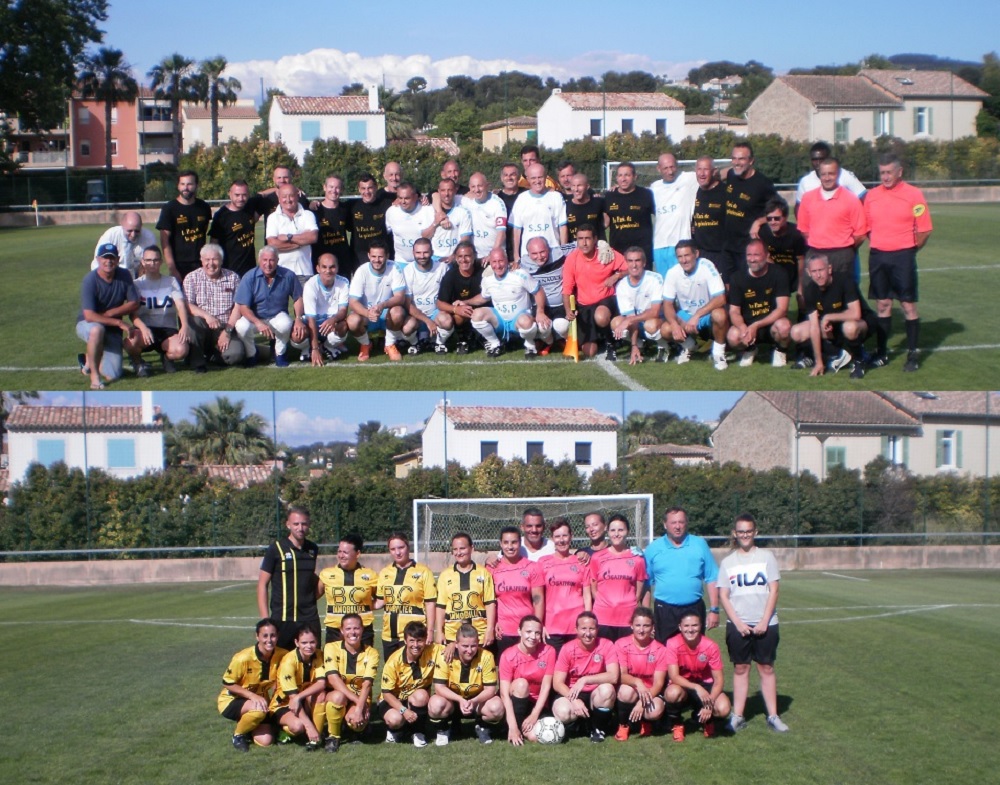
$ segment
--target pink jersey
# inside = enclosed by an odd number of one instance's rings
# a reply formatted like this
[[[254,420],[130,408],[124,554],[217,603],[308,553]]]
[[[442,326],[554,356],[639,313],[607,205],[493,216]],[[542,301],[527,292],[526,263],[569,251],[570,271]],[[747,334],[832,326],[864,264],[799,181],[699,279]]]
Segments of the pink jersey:
[[[652,687],[654,675],[658,673],[666,673],[668,669],[666,646],[654,640],[645,648],[640,648],[631,635],[615,641],[618,659],[622,672],[641,679],[647,687]]]
[[[543,678],[554,674],[556,662],[556,653],[553,647],[547,644],[540,645],[534,654],[529,654],[522,651],[518,645],[506,649],[500,657],[499,666],[499,680],[511,682],[522,677],[527,681],[529,688],[529,695],[532,700],[538,699]]]
[[[712,670],[722,671],[722,661],[719,645],[703,634],[697,646],[693,649],[688,645],[682,636],[678,634],[669,639],[666,644],[667,656],[667,664],[677,664],[681,676],[691,681],[709,683],[713,683]]]
[[[593,553],[590,563],[590,579],[596,583],[593,609],[601,625],[621,627],[628,627],[631,622],[631,615],[637,605],[636,594],[636,582],[647,580],[645,561],[641,555],[637,555],[629,549],[618,553],[612,546]]]
[[[555,671],[567,673],[566,683],[571,689],[581,677],[605,673],[609,665],[618,664],[617,652],[613,643],[607,639],[597,638],[595,648],[589,651],[585,650],[577,639],[569,642],[561,648],[558,656]],[[585,686],[584,692],[588,693],[594,689],[597,685],[589,684]]]
[[[497,602],[497,618],[500,629],[505,637],[517,637],[520,621],[525,616],[535,614],[531,595],[532,589],[544,587],[544,575],[538,564],[525,558],[513,564],[502,558],[492,570]]]
[[[547,634],[575,635],[575,625],[578,614],[585,610],[583,598],[583,588],[591,581],[588,567],[581,564],[574,554],[562,559],[557,553],[543,557],[538,563],[544,572],[546,602],[544,623]]]

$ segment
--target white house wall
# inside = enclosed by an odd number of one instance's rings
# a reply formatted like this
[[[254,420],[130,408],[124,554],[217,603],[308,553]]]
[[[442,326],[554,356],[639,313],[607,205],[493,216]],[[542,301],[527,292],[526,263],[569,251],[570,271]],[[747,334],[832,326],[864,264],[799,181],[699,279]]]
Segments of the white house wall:
[[[370,150],[385,147],[386,141],[385,120],[384,115],[378,114],[350,115],[286,115],[281,112],[277,102],[273,102],[269,118],[269,126],[270,142],[281,140],[300,163],[304,160],[304,153],[312,148],[314,139],[302,140],[302,122],[320,122],[320,139],[335,139],[348,141],[348,121],[362,120],[367,123],[367,139],[365,143]]]
[[[62,432],[42,433],[8,432],[10,482],[23,481],[29,465],[38,461],[38,441],[43,440],[64,440],[64,461],[69,467],[83,469],[88,462],[91,468],[99,468],[114,477],[125,478],[140,475],[150,470],[157,471],[164,468],[163,432],[100,432],[88,434],[85,451],[83,434]],[[108,439],[132,439],[135,444],[134,452],[135,466],[112,469],[108,468]]]
[[[613,110],[572,110],[566,102],[557,96],[551,96],[537,112],[538,132],[538,143],[543,147],[560,148],[567,141],[591,137],[591,119],[601,120],[603,135],[622,132],[622,119],[631,119],[633,123],[633,133],[637,135],[647,132],[656,134],[656,119],[667,119],[667,134],[676,140],[684,137],[684,111],[680,109],[661,109],[657,110],[641,109]]]

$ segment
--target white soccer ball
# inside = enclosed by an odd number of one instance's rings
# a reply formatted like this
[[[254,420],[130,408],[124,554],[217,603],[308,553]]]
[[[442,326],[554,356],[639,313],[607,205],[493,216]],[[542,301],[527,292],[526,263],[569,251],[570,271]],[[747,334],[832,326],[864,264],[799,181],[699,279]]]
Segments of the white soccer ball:
[[[566,734],[565,727],[562,722],[554,717],[543,717],[538,720],[534,726],[533,731],[538,742],[542,744],[558,744],[564,741]]]

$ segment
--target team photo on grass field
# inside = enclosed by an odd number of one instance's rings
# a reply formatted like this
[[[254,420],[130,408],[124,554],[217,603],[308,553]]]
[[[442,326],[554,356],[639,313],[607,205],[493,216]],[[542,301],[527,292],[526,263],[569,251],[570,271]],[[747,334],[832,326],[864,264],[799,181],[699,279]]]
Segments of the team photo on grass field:
[[[778,256],[767,244],[749,246],[751,268],[738,277],[739,300],[730,286],[729,303],[717,290],[724,280],[696,247],[681,245],[674,270],[663,278],[648,268],[659,249],[626,248],[624,256],[605,244],[602,228],[585,235],[585,247],[559,246],[564,237],[519,239],[525,249],[519,269],[512,269],[503,252],[453,244],[449,255],[418,235],[406,248],[418,261],[387,261],[388,247],[371,249],[350,282],[337,271],[349,272],[334,254],[320,254],[316,277],[311,262],[297,274],[281,266],[282,247],[264,248],[264,220],[257,222],[256,247],[241,285],[236,273],[222,267],[223,248],[209,243],[203,260],[192,260],[184,297],[169,271],[178,271],[171,253],[138,247],[128,260],[113,242],[98,248],[98,239],[151,234],[135,228],[137,213],[125,213],[120,227],[71,226],[7,229],[0,259],[8,294],[4,317],[10,339],[0,349],[0,368],[13,387],[70,389],[74,379],[94,389],[113,382],[119,388],[208,389],[224,384],[228,389],[430,389],[441,387],[442,374],[453,389],[840,389],[913,387],[971,389],[991,386],[998,344],[989,326],[990,288],[979,285],[996,267],[999,208],[992,204],[933,204],[934,232],[920,254],[919,348],[914,352],[908,312],[893,304],[890,317],[880,318],[866,303],[854,320],[813,340],[809,319],[796,321],[803,305],[794,280],[771,283],[778,270],[808,278],[819,300],[841,297],[838,284],[856,276],[861,293],[868,293],[868,247],[862,249],[858,268],[829,253],[807,264],[804,250],[788,264],[768,263],[761,254]],[[101,260],[108,282],[144,305],[139,327],[124,313],[107,328],[106,373],[88,367],[86,343],[94,329],[81,317],[81,280]],[[613,293],[590,309],[563,297],[582,286]],[[469,296],[461,286],[481,269],[488,295]],[[34,331],[17,328],[37,321],[39,312],[45,313],[47,341],[37,342]],[[129,266],[141,277],[142,298],[121,277]],[[753,286],[758,274],[771,300],[756,304]],[[82,288],[89,299],[98,291],[99,269]],[[789,210],[775,201],[772,210],[778,227]],[[824,379],[816,380],[815,351],[823,353]],[[752,328],[751,313],[763,315],[764,329]],[[436,215],[432,206],[415,206],[429,220]],[[782,291],[780,313],[774,314],[774,291]],[[580,319],[566,319],[566,309],[578,307]],[[441,301],[442,279],[453,299]],[[695,279],[706,292],[691,294]],[[452,198],[448,178],[442,197]],[[312,214],[294,203],[297,215]]]

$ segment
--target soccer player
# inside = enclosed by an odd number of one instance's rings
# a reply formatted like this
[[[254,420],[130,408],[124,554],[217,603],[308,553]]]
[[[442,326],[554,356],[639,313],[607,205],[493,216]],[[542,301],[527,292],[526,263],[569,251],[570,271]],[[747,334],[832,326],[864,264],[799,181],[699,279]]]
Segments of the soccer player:
[[[789,209],[787,202],[781,196],[775,196],[765,204],[764,222],[759,230],[759,239],[764,243],[770,262],[785,273],[788,279],[789,292],[796,295],[799,314],[804,310],[801,295],[802,287],[806,279],[804,264],[806,249],[806,240],[795,224],[788,221]]]
[[[518,258],[527,254],[527,241],[536,236],[543,236],[551,247],[566,244],[568,240],[568,235],[565,200],[559,191],[548,187],[545,168],[540,163],[533,163],[526,168],[525,172],[530,190],[519,195],[515,201],[509,220],[509,225],[513,233],[513,249]]]
[[[269,746],[274,738],[272,726],[266,722],[268,703],[277,682],[279,664],[288,651],[277,647],[278,629],[273,621],[265,617],[256,624],[256,645],[241,650],[234,655],[223,677],[223,686],[217,700],[219,712],[225,718],[237,722],[232,742],[235,749],[242,752],[248,752],[250,739],[259,746]]]
[[[565,261],[564,248],[555,249],[560,258],[553,258],[553,251],[544,237],[533,237],[527,243],[528,254],[519,261],[520,268],[533,277],[544,291],[546,304],[543,312],[535,311],[535,317],[543,343],[540,354],[544,356],[553,350],[555,340],[564,340],[569,330],[569,322],[565,317],[565,311],[562,293],[562,269]]]
[[[331,174],[324,180],[324,199],[310,206],[310,210],[314,214],[318,230],[318,240],[312,247],[312,259],[317,262],[325,254],[333,254],[337,260],[338,266],[345,278],[350,279],[356,267],[355,260],[347,240],[347,234],[351,212],[348,207],[341,199],[343,188],[343,180],[339,176]]]
[[[810,279],[803,290],[807,320],[792,326],[791,341],[802,344],[808,343],[812,351],[812,359],[804,356],[792,367],[803,368],[812,364],[811,376],[822,376],[827,368],[835,373],[847,365],[852,365],[851,379],[864,378],[863,346],[865,339],[873,333],[877,333],[879,350],[885,345],[885,334],[881,329],[874,312],[861,295],[852,277],[846,273],[834,274],[827,257],[821,254],[811,257],[807,262],[807,273]]]
[[[454,259],[454,253],[458,243],[464,240],[472,240],[473,236],[472,216],[466,208],[456,201],[457,183],[453,180],[446,177],[440,180],[437,191],[438,201],[433,229],[429,228],[423,232],[422,236],[431,239],[434,260],[450,264]]]
[[[620,671],[615,647],[612,642],[598,637],[597,617],[589,610],[578,615],[576,622],[577,638],[563,646],[557,658],[552,687],[558,696],[553,705],[553,715],[569,728],[582,719],[589,720],[591,742],[603,742],[610,729]]]
[[[627,274],[624,256],[616,250],[611,261],[605,265],[597,250],[597,236],[593,226],[584,224],[577,228],[577,248],[569,253],[563,266],[563,301],[567,320],[572,321],[578,319],[578,337],[581,353],[587,357],[595,357],[601,341],[605,342],[606,359],[613,362],[616,358],[614,342],[611,338],[610,325],[612,318],[617,315],[617,303],[615,297],[615,287]],[[575,294],[577,307],[571,308],[571,298]]]
[[[389,234],[386,227],[386,218],[387,208],[392,205],[398,195],[391,193],[380,193],[375,180],[371,174],[366,172],[359,177],[358,192],[361,198],[353,200],[350,204],[350,217],[349,228],[351,235],[351,244],[354,257],[355,271],[369,261],[369,250],[372,243],[377,240],[383,243],[383,250],[389,248]],[[385,258],[390,258],[387,250]]]
[[[420,238],[413,244],[414,263],[407,265],[402,274],[406,289],[408,316],[402,327],[402,333],[409,345],[407,349],[408,354],[415,355],[430,348],[430,341],[433,340],[434,351],[438,354],[447,354],[446,342],[454,330],[442,327],[438,318],[437,300],[442,280],[450,265],[433,258],[431,242],[425,238]]]
[[[636,173],[634,165],[628,161],[618,165],[616,172],[616,188],[605,193],[606,207],[609,218],[609,242],[612,248],[621,254],[630,246],[638,246],[644,250],[649,268],[652,269],[653,253],[653,220],[656,210],[654,199],[651,190],[636,184]]]
[[[413,622],[418,622],[433,631],[437,588],[432,570],[425,565],[417,563],[411,556],[409,541],[405,534],[395,531],[388,537],[388,551],[392,561],[378,574],[377,595],[383,603],[382,634],[383,661],[388,663],[390,656],[404,645],[405,632]]]
[[[274,343],[274,362],[277,367],[288,367],[287,349],[289,343],[303,352],[308,345],[308,332],[301,319],[303,315],[302,286],[296,275],[288,269],[278,266],[278,250],[266,245],[258,254],[258,266],[242,278],[236,292],[235,301],[239,306],[241,315],[235,326],[236,332],[246,349],[244,364],[251,367],[256,365],[258,361],[255,337],[259,332]],[[294,320],[288,313],[289,298],[293,303]]]
[[[484,173],[474,172],[469,180],[469,193],[461,198],[461,204],[471,214],[476,257],[484,260],[494,248],[506,250],[507,208],[503,200],[489,190],[489,184]]]
[[[269,711],[285,733],[279,738],[279,742],[304,733],[307,737],[306,751],[319,750],[323,739],[319,729],[326,725],[325,687],[326,683],[323,657],[318,648],[318,636],[309,624],[302,624],[295,635],[295,648],[283,657],[279,666],[277,687],[269,705]]]
[[[754,516],[742,513],[736,518],[732,531],[734,551],[722,560],[719,571],[720,602],[727,615],[726,642],[731,662],[734,666],[732,714],[729,719],[729,729],[735,733],[745,727],[744,711],[749,687],[750,663],[755,661],[760,678],[761,690],[767,712],[767,726],[778,732],[788,732],[788,727],[778,715],[777,692],[774,664],[779,638],[778,617],[776,611],[779,589],[780,573],[776,559],[771,551],[757,547],[755,539],[758,531]]]
[[[249,205],[249,186],[244,179],[237,179],[232,182],[228,192],[229,202],[219,207],[214,214],[208,233],[209,237],[224,249],[224,267],[240,276],[255,268],[255,229],[256,217]]]
[[[158,247],[152,246],[142,251],[141,264],[141,276],[136,279],[135,286],[140,298],[140,307],[131,319],[137,331],[130,331],[124,342],[125,350],[129,355],[137,377],[144,378],[151,375],[151,366],[142,359],[142,352],[152,347],[159,354],[164,372],[171,373],[177,371],[174,363],[184,359],[188,354],[192,334],[189,329],[189,315],[183,292],[176,278],[161,276],[162,255]]]
[[[556,552],[540,558],[539,563],[544,575],[546,603],[544,621],[546,639],[558,653],[564,644],[576,638],[575,622],[581,612],[591,610],[592,602],[588,566],[580,564],[578,557],[571,552],[572,530],[566,518],[557,518],[552,522],[551,533]]]
[[[788,318],[789,293],[787,275],[769,263],[765,246],[761,240],[751,240],[746,247],[746,266],[732,276],[729,294],[729,319],[731,326],[727,335],[728,345],[742,352],[740,367],[748,367],[754,362],[761,344],[773,344],[772,367],[785,367],[790,339],[791,324]]]
[[[274,620],[279,632],[277,647],[288,650],[294,648],[294,634],[304,622],[309,623],[318,637],[320,630],[317,600],[322,593],[315,570],[319,546],[306,538],[311,524],[309,513],[304,507],[290,507],[286,523],[288,535],[277,539],[269,545],[261,562],[257,590],[258,614]],[[270,602],[267,594],[270,586]]]
[[[434,209],[428,205],[422,205],[417,196],[415,187],[407,181],[399,186],[396,197],[396,202],[385,211],[385,225],[387,230],[392,233],[394,248],[394,258],[397,268],[401,270],[414,261],[413,248],[416,241],[421,238],[428,239],[434,234],[435,214]]]
[[[368,244],[368,262],[360,266],[351,280],[349,295],[348,329],[360,344],[358,362],[369,361],[371,348],[370,333],[385,331],[385,352],[391,361],[399,361],[403,358],[395,344],[402,339],[401,330],[406,318],[405,299],[405,284],[394,263],[387,260],[387,244],[380,239],[373,239]]]
[[[452,717],[457,707],[460,717],[475,718],[475,735],[481,744],[492,744],[492,732],[489,726],[496,726],[504,719],[504,706],[498,694],[498,679],[494,655],[480,645],[480,635],[472,624],[462,623],[456,633],[455,657],[451,658],[439,657],[434,674],[434,694],[431,698],[428,707],[430,726],[436,733],[435,746],[445,746],[450,742],[451,730],[443,721]]]
[[[666,686],[668,666],[665,647],[653,638],[654,623],[652,611],[646,607],[636,607],[631,616],[631,635],[617,640],[615,644],[621,671],[621,683],[618,688],[617,698],[618,728],[615,739],[625,742],[638,723],[640,736],[652,735],[652,723],[663,714],[665,707],[662,694]]]
[[[523,745],[524,740],[535,741],[534,726],[543,712],[550,709],[552,694],[551,690],[556,660],[556,651],[552,646],[544,643],[542,622],[536,615],[527,615],[521,619],[519,626],[519,642],[501,654],[499,662],[500,697],[503,703],[508,730],[508,741],[515,746]]]
[[[535,340],[543,321],[550,330],[551,323],[545,315],[545,294],[536,280],[523,270],[510,268],[504,252],[494,248],[488,258],[494,276],[483,278],[480,298],[492,301],[492,307],[481,305],[472,313],[472,326],[483,338],[486,344],[487,357],[496,358],[502,354],[504,345],[516,331],[524,341],[526,360],[537,356]],[[532,314],[532,299],[538,320]]]
[[[595,552],[608,548],[608,544],[606,536],[608,523],[603,514],[599,512],[594,512],[585,516],[584,521],[584,529],[590,541],[589,545],[581,550],[592,557]]]
[[[675,246],[680,240],[690,239],[696,194],[699,187],[698,180],[694,172],[679,172],[676,157],[671,153],[662,153],[658,159],[657,169],[662,177],[650,185],[655,207],[655,216],[653,242],[653,268],[661,277],[676,263]]]
[[[345,720],[349,729],[357,734],[362,734],[369,723],[373,683],[378,673],[380,661],[378,652],[373,646],[364,642],[362,635],[363,626],[361,616],[355,613],[347,613],[341,620],[340,628],[341,638],[334,642],[328,642],[324,649],[324,665],[328,687],[326,695],[326,715],[328,734],[324,748],[328,752],[337,752],[341,742],[342,727]]]
[[[331,253],[323,253],[317,259],[317,274],[308,280],[303,288],[303,309],[310,336],[310,353],[301,355],[303,360],[308,358],[313,366],[320,367],[324,366],[324,357],[335,360],[346,351],[344,345],[348,331],[347,320],[350,284],[348,279],[339,275],[337,257]]]
[[[497,600],[497,617],[495,643],[498,656],[503,654],[505,650],[517,644],[519,639],[517,633],[522,618],[529,615],[544,619],[545,607],[544,573],[538,564],[521,554],[521,533],[516,526],[505,526],[500,533],[500,559],[491,569]]]
[[[714,159],[710,156],[701,156],[696,160],[695,175],[699,186],[695,196],[691,238],[703,257],[708,259],[718,266],[723,260],[725,237],[724,225],[725,219],[725,189],[722,185]]]
[[[589,564],[592,594],[594,598],[593,610],[599,622],[598,635],[613,642],[631,633],[630,622],[632,612],[641,601],[645,593],[647,576],[644,557],[634,553],[626,541],[631,527],[623,515],[610,522],[608,527],[609,547],[593,554]]]
[[[374,611],[377,597],[378,575],[375,570],[360,565],[359,557],[363,549],[363,540],[358,533],[348,533],[341,537],[337,551],[337,565],[322,570],[319,575],[320,586],[325,592],[327,606],[325,620],[327,644],[341,639],[341,622],[349,614],[358,614],[363,623],[362,641],[369,646],[374,645]]]
[[[437,645],[429,642],[429,627],[421,621],[410,621],[403,630],[404,645],[386,659],[381,678],[381,698],[377,710],[387,727],[386,743],[395,743],[399,742],[399,734],[404,728],[412,730],[413,746],[420,748],[427,746],[426,738],[429,700],[434,673],[441,650]]]
[[[456,337],[456,354],[468,354],[470,350],[470,340],[472,336],[471,320],[475,309],[473,302],[485,304],[486,300],[480,297],[483,270],[476,262],[474,245],[466,241],[458,244],[455,253],[455,264],[448,265],[441,282],[436,303],[438,314],[435,320],[441,330],[459,333]],[[437,353],[442,353],[435,347]]]
[[[188,274],[200,266],[199,250],[205,244],[212,217],[211,209],[207,202],[197,197],[199,182],[198,174],[191,170],[184,170],[177,174],[177,196],[162,207],[156,226],[160,233],[160,242],[169,273],[180,281]]]
[[[919,335],[918,292],[916,259],[917,253],[926,243],[933,229],[931,218],[925,197],[919,189],[903,181],[902,161],[892,153],[879,158],[879,175],[881,184],[865,195],[864,210],[871,229],[869,264],[869,298],[875,298],[880,329],[879,345],[874,367],[888,363],[885,345],[891,333],[892,299],[898,299],[904,314],[907,345],[907,356],[903,372],[915,372],[919,367],[918,343]]]
[[[626,249],[625,257],[627,276],[619,281],[615,289],[619,315],[611,319],[612,336],[617,340],[630,340],[631,346],[629,358],[630,366],[642,362],[642,352],[644,341],[655,341],[657,345],[656,361],[664,362],[669,354],[669,344],[660,331],[662,324],[662,301],[663,279],[658,273],[646,270],[646,261],[644,251],[636,245]]]
[[[602,237],[609,221],[604,196],[595,195],[590,186],[589,179],[585,173],[575,173],[572,178],[570,191],[566,201],[568,237],[569,242],[575,241],[577,228],[584,223],[597,227]]]
[[[496,605],[495,590],[492,576],[486,568],[477,566],[472,559],[473,549],[471,536],[464,532],[458,532],[452,536],[451,547],[454,564],[440,572],[437,585],[437,603],[434,616],[435,642],[441,644],[454,643],[460,627],[468,623],[478,632],[480,644],[490,647],[494,640],[496,624]]]
[[[677,742],[684,742],[685,732],[682,716],[683,709],[689,705],[695,708],[694,718],[702,725],[704,736],[710,738],[716,734],[714,719],[727,717],[730,711],[730,701],[723,691],[724,681],[720,649],[718,645],[702,633],[702,620],[696,612],[688,612],[680,619],[680,634],[669,639],[666,644],[669,684],[664,695],[667,717],[671,724],[673,739]]]
[[[727,284],[731,276],[743,263],[746,243],[750,240],[757,221],[764,213],[765,205],[777,193],[772,182],[756,169],[753,148],[749,142],[738,142],[733,147],[731,155],[732,165],[724,182],[725,218],[723,225],[724,237],[724,259],[717,269]]]
[[[726,289],[722,278],[712,262],[699,256],[698,251],[691,241],[680,241],[675,249],[678,264],[670,270],[664,279],[663,299],[664,321],[661,327],[662,338],[675,341],[681,346],[676,363],[684,364],[690,361],[695,345],[695,337],[701,335],[712,338],[711,359],[716,370],[725,370],[728,366],[725,350],[729,323],[726,308]]]

